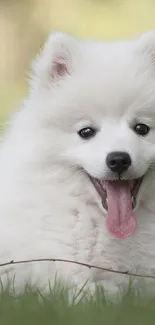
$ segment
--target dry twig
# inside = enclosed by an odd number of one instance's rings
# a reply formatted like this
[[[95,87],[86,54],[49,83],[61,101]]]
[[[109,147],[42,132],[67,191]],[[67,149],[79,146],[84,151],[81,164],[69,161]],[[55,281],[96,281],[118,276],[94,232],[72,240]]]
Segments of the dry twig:
[[[111,273],[126,275],[136,277],[144,278],[148,278],[155,279],[155,276],[151,275],[146,275],[135,273],[130,272],[126,271],[120,271],[112,269],[102,267],[89,264],[72,260],[63,259],[59,259],[49,258],[43,259],[39,258],[41,259],[36,259],[26,260],[16,261],[12,260],[8,262],[1,264],[0,263],[0,267],[12,265],[28,263],[45,262],[58,262],[69,263],[84,266],[90,268],[97,269],[103,271],[105,271]]]

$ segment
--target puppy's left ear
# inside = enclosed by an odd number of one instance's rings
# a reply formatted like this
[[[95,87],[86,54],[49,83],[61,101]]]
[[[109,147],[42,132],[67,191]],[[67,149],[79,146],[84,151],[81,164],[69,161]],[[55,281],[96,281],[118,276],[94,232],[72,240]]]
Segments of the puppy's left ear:
[[[79,53],[79,41],[67,34],[57,32],[51,34],[40,53],[37,57],[33,64],[32,69],[33,71],[31,77],[31,84],[33,88],[48,87],[52,86],[55,84],[59,84],[60,80],[66,78],[67,76],[72,74],[78,61]]]

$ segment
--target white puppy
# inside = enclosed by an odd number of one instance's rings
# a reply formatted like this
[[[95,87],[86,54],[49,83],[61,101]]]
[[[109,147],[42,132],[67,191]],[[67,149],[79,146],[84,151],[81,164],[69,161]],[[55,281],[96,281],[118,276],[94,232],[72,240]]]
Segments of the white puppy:
[[[58,258],[83,262],[120,271],[134,272],[155,275],[155,32],[151,31],[138,38],[123,42],[94,42],[75,39],[68,35],[59,33],[52,34],[34,63],[28,96],[20,110],[16,112],[1,144],[0,163],[0,264],[13,260],[25,260],[43,258]],[[122,276],[77,265],[58,262],[40,262],[0,267],[0,275],[4,284],[15,275],[16,286],[20,288],[28,281],[44,289],[55,280],[55,271],[64,281],[81,286],[87,279],[91,283],[104,280],[112,285],[125,281]]]

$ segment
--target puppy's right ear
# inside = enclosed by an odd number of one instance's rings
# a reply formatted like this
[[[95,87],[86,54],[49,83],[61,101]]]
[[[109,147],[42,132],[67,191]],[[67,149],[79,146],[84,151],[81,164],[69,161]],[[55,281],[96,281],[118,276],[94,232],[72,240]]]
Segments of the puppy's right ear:
[[[57,33],[52,33],[37,57],[32,66],[31,82],[32,88],[49,87],[53,84],[59,84],[59,81],[67,76],[72,74],[74,70],[75,65],[79,55],[79,47],[78,41],[69,35],[64,33],[56,32]]]
[[[152,65],[154,71],[155,69],[155,30],[151,30],[142,34],[138,39],[138,45],[141,51],[146,54],[149,59],[149,60]]]

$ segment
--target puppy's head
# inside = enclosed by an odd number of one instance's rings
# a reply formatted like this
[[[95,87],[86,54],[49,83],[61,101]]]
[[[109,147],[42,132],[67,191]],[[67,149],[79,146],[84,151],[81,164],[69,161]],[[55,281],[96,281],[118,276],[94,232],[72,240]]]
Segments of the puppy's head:
[[[104,210],[108,210],[107,224],[109,231],[117,237],[127,237],[136,229],[136,219],[133,211],[143,198],[143,188],[149,173],[154,168],[155,160],[155,32],[151,31],[132,41],[107,43],[97,42],[86,42],[74,39],[70,36],[59,33],[51,36],[35,62],[32,83],[33,95],[38,102],[39,115],[42,121],[50,130],[52,136],[50,140],[54,158],[66,167],[83,170],[94,185],[102,200]]]

